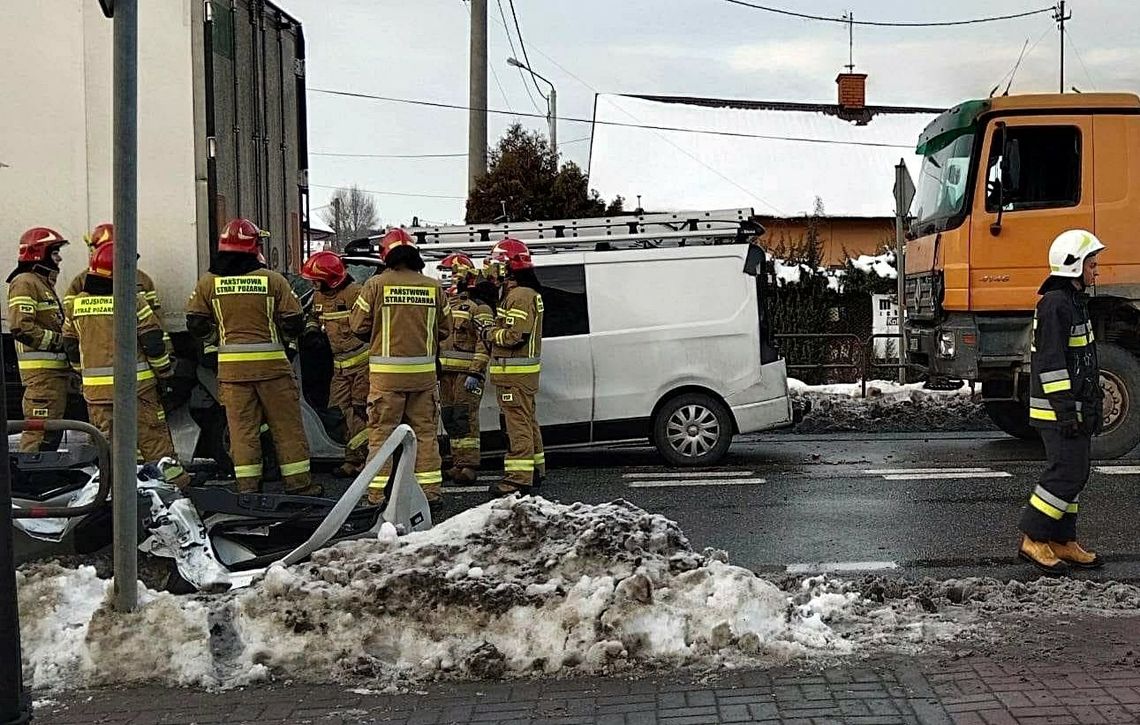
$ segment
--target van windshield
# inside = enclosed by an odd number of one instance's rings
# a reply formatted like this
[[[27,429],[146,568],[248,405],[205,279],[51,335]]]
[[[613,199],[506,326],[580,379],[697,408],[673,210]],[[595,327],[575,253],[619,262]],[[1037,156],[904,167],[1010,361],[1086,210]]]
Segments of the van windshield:
[[[950,222],[961,215],[965,202],[969,169],[975,136],[974,132],[965,132],[945,145],[929,152],[923,159],[914,205],[916,222],[913,228],[920,236],[948,229]]]

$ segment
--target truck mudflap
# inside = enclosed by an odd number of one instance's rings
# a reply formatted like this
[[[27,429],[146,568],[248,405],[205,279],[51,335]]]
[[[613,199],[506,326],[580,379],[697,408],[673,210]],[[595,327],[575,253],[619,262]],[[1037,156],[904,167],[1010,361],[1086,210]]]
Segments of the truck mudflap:
[[[338,500],[293,496],[231,494],[219,496],[209,493],[186,497],[168,487],[164,492],[154,489],[144,491],[151,508],[145,525],[149,535],[139,549],[153,555],[173,559],[182,578],[199,591],[222,591],[246,586],[272,566],[287,566],[299,563],[330,543],[359,538],[392,536],[430,529],[433,525],[428,503],[415,478],[416,438],[411,428],[404,423],[397,428]],[[270,537],[274,529],[304,519],[313,520],[313,513],[325,514],[316,519],[311,533],[302,542],[280,550],[258,551],[247,544],[248,537]],[[357,507],[374,476],[398,449],[402,451],[382,510]],[[195,501],[223,511],[201,512]],[[202,513],[212,514],[203,521]]]

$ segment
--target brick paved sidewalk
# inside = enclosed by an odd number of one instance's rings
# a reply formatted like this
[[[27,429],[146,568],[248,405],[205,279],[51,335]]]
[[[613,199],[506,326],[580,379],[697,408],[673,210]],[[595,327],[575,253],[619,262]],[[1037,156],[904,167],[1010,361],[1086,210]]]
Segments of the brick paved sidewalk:
[[[888,658],[850,662],[822,670],[788,667],[757,671],[724,672],[704,677],[687,674],[661,674],[633,679],[612,678],[435,684],[405,695],[372,694],[340,685],[278,685],[216,693],[156,688],[90,691],[50,696],[36,711],[36,721],[64,725],[103,723],[162,725],[182,723],[320,724],[379,723],[426,725],[449,723],[596,723],[601,725],[688,724],[755,722],[814,725],[822,723],[924,723],[956,725],[1140,723],[1140,660],[1131,649],[1140,650],[1140,618],[1040,621],[1022,633],[1014,632],[1002,647],[977,655],[962,650],[958,657]]]

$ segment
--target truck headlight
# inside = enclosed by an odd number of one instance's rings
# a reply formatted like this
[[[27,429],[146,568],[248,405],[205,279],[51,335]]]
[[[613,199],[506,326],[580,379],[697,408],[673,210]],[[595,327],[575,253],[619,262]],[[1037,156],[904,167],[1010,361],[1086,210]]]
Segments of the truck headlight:
[[[954,357],[956,350],[955,332],[951,331],[941,331],[939,338],[939,356],[945,358],[950,358]]]

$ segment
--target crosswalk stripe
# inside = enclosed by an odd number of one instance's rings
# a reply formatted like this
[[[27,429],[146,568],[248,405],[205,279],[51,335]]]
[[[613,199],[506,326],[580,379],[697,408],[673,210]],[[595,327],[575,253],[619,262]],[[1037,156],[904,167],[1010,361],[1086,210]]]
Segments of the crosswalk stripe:
[[[471,486],[444,486],[443,489],[444,494],[455,493],[469,493],[488,492],[488,485],[483,485],[479,486],[473,485]]]
[[[657,488],[680,487],[713,486],[748,485],[759,485],[767,482],[762,478],[738,478],[726,479],[659,480],[633,480],[627,482],[627,486],[634,488]]]
[[[993,469],[986,467],[967,467],[965,468],[896,468],[864,470],[863,473],[869,475],[912,474],[931,474],[947,472],[957,472],[972,473],[989,472]]]
[[[634,472],[622,474],[624,479],[676,479],[680,474],[694,478],[743,478],[753,475],[753,471],[687,471],[682,474],[676,471],[669,471],[665,472]]]
[[[1107,475],[1129,475],[1140,474],[1140,465],[1107,465],[1094,467],[1096,471]]]
[[[992,478],[1002,478],[1013,477],[1010,473],[1003,471],[945,471],[936,473],[885,474],[883,478],[890,481],[923,480],[979,479]]]
[[[897,562],[891,561],[848,561],[846,562],[824,562],[788,564],[785,569],[788,574],[813,574],[850,572],[881,571],[899,568]]]

